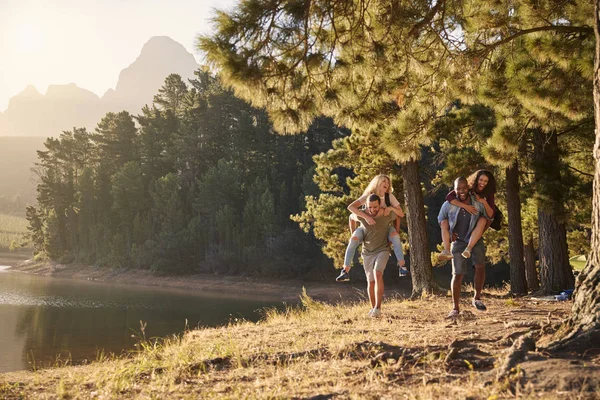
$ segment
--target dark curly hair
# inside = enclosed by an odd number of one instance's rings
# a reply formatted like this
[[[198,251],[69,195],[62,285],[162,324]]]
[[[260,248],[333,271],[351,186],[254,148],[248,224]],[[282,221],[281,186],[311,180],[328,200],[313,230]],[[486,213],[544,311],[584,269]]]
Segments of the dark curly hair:
[[[484,175],[488,177],[488,183],[481,194],[477,192],[480,196],[487,197],[496,193],[497,189],[495,179],[492,173],[488,170],[481,169],[477,171],[470,175],[467,179],[469,188],[472,192],[476,192],[477,185],[478,179],[479,181],[480,176]]]

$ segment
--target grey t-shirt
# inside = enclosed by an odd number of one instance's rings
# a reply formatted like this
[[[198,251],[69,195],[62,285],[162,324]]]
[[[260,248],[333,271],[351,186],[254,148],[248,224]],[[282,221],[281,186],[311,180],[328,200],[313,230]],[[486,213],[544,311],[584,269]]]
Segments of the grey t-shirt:
[[[388,228],[391,222],[396,219],[396,215],[393,211],[387,216],[382,216],[384,215],[372,218],[377,222],[373,225],[369,225],[362,217],[358,217],[358,219],[361,223],[365,234],[364,237],[362,252],[363,255],[371,255],[379,253],[383,251],[389,251],[390,248],[388,244]]]
[[[458,213],[457,217],[456,224],[453,231],[458,235],[457,241],[461,241],[462,242],[467,243],[467,237],[469,230],[471,219],[471,214],[466,211],[465,209],[461,208]]]

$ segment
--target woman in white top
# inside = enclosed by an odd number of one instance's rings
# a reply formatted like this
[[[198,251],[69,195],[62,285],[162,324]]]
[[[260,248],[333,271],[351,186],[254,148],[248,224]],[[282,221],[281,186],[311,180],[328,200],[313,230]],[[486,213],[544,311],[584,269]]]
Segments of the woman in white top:
[[[365,203],[369,195],[376,194],[380,197],[381,201],[380,207],[384,209],[384,214],[388,215],[391,211],[397,214],[396,227],[390,226],[388,232],[388,239],[392,244],[400,269],[400,276],[406,276],[409,272],[406,268],[399,235],[399,219],[405,216],[399,202],[392,193],[393,190],[389,176],[381,174],[372,179],[360,198],[351,203],[347,208],[352,213],[349,219],[351,237],[346,250],[343,270],[337,281],[347,280],[349,271],[357,248],[364,238],[364,233],[356,217],[360,216],[370,225],[375,223],[372,217],[365,213],[361,208]]]

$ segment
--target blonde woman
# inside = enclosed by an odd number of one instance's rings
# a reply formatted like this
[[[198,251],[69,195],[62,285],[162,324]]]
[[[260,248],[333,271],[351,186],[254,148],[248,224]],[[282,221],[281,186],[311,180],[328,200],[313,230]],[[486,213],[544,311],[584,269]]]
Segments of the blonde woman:
[[[372,194],[378,195],[381,199],[381,210],[382,215],[386,216],[393,212],[397,215],[395,227],[389,226],[388,231],[388,240],[392,243],[394,252],[398,261],[398,265],[400,269],[400,276],[404,276],[408,275],[408,271],[405,267],[405,262],[399,235],[399,230],[400,218],[404,217],[404,213],[399,202],[392,193],[393,190],[390,177],[384,174],[381,174],[373,178],[361,196],[348,206],[348,210],[352,213],[349,220],[351,235],[346,251],[343,269],[336,281],[345,281],[349,280],[349,271],[357,248],[364,239],[364,232],[361,226],[358,226],[358,217],[364,220],[367,224],[372,225],[376,223],[374,218],[360,208],[366,204],[367,198]]]

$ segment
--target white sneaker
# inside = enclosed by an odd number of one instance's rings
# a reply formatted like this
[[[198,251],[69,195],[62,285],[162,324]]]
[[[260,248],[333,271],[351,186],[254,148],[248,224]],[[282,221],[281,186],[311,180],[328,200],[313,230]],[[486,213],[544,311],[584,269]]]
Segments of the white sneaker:
[[[369,311],[367,315],[368,317],[372,317],[372,312],[373,314],[374,309],[373,309],[369,310]]]
[[[373,318],[377,318],[381,317],[381,310],[376,308],[375,308],[371,311],[371,315],[369,315]]]

